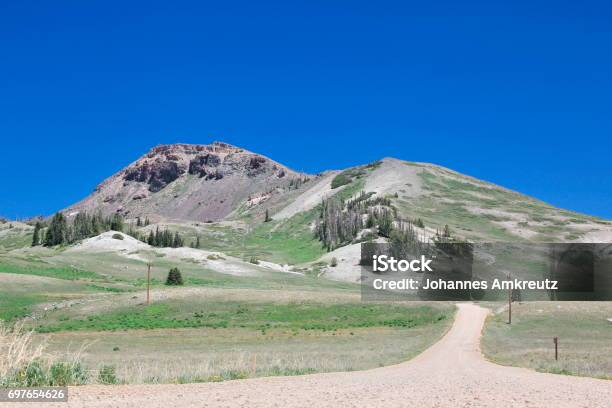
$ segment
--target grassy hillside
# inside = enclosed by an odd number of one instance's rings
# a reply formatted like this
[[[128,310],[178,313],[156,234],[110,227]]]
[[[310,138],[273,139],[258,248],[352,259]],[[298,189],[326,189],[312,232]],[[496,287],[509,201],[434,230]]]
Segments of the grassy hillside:
[[[603,230],[610,231],[611,223],[605,220],[556,208],[541,201],[437,166],[412,163],[406,163],[407,166],[417,168],[422,187],[421,195],[414,197],[402,196],[399,205],[403,213],[411,217],[421,217],[426,224],[435,228],[448,224],[459,235],[474,240],[502,240],[559,241],[574,241],[585,237],[588,233]]]

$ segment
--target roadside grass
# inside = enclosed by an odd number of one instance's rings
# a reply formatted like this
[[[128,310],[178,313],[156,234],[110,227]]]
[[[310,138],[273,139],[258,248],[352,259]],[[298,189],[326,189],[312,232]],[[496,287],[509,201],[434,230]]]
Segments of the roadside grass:
[[[544,372],[612,379],[612,324],[606,320],[612,317],[612,302],[526,302],[513,304],[512,325],[507,325],[507,311],[488,317],[483,334],[482,349],[487,358],[499,364],[527,367]],[[559,337],[559,360],[555,362],[553,338]]]
[[[80,353],[69,354],[69,360],[60,361],[46,352],[46,345],[44,341],[34,341],[33,332],[25,329],[22,324],[7,325],[0,320],[0,387],[32,387],[78,385],[86,383],[89,378],[88,374],[79,360]]]
[[[164,329],[92,332],[88,331],[65,332],[40,335],[48,338],[49,349],[61,356],[67,345],[90,344],[81,357],[88,367],[115,366],[118,379],[130,383],[178,383],[211,382],[254,377],[286,375],[300,375],[312,373],[363,370],[406,361],[418,354],[441,337],[451,325],[453,310],[449,305],[439,308],[448,318],[408,328],[395,326],[338,328],[334,330],[299,330],[289,327],[270,327],[263,331],[249,327]]]
[[[354,303],[332,304],[308,303],[290,303],[286,304],[225,301],[203,302],[192,303],[181,299],[139,307],[128,307],[108,313],[92,314],[86,317],[61,320],[39,324],[36,328],[38,332],[46,333],[51,332],[84,330],[93,331],[111,331],[118,330],[196,328],[202,327],[215,328],[247,328],[264,332],[274,328],[282,328],[292,330],[313,330],[330,331],[352,328],[383,327],[398,327],[409,328],[434,323],[448,318],[448,312],[427,306],[411,307],[392,304],[370,304]]]

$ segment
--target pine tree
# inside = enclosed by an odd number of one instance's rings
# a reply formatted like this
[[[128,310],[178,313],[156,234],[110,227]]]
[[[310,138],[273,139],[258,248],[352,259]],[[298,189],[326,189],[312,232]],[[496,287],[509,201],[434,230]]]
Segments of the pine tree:
[[[110,223],[110,229],[116,231],[122,232],[124,227],[123,222],[123,218],[120,214],[116,213],[112,216]]]
[[[372,212],[369,212],[366,221],[366,228],[371,228],[374,226],[375,222],[374,216]]]
[[[271,220],[271,218],[269,214],[269,209],[266,209],[265,213],[265,217],[264,222],[270,222]]]
[[[391,213],[387,210],[382,210],[379,221],[378,230],[379,235],[385,237],[390,237],[393,226],[393,219]]]
[[[196,239],[196,241],[195,248],[199,249],[201,244],[200,243],[200,239],[199,234]]]
[[[162,247],[172,247],[173,243],[173,237],[171,233],[167,228],[163,233],[162,236]]]
[[[161,234],[159,230],[159,226],[157,226],[154,238],[153,246],[158,247],[162,246],[161,238]]]
[[[172,243],[172,247],[177,248],[182,247],[183,245],[183,241],[178,232],[179,231],[175,232],[174,238]]]
[[[104,224],[102,215],[101,211],[98,211],[97,213],[92,216],[91,222],[91,226],[90,230],[93,236],[100,234],[104,229]]]
[[[72,224],[73,239],[78,240],[90,237],[95,235],[92,230],[92,221],[86,212],[79,212],[75,217]]]
[[[136,227],[141,227],[142,225],[141,218],[139,217],[137,217]]]
[[[60,245],[68,242],[68,227],[67,222],[65,216],[61,213],[56,213],[52,219],[48,229],[47,230],[45,235],[44,246],[51,246]]]
[[[155,246],[155,236],[152,230],[151,230],[147,239],[147,244],[149,244],[151,246]]]
[[[446,224],[443,231],[443,237],[447,238],[451,237],[451,233],[448,224]]]
[[[42,226],[41,222],[37,221],[35,225],[34,231],[33,235],[32,246],[37,246],[41,244],[41,232]]]
[[[167,285],[183,285],[183,281],[182,276],[179,269],[175,267],[176,268],[171,268],[167,277],[166,284]]]

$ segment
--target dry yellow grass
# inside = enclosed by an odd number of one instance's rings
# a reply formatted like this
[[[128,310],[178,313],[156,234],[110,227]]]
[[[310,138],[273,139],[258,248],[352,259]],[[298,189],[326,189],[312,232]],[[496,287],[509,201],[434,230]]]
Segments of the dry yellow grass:
[[[2,383],[2,379],[6,378],[13,372],[29,364],[33,361],[48,357],[45,353],[45,349],[46,341],[41,341],[33,342],[33,331],[29,330],[25,330],[22,323],[18,323],[10,327],[0,320],[0,383]]]

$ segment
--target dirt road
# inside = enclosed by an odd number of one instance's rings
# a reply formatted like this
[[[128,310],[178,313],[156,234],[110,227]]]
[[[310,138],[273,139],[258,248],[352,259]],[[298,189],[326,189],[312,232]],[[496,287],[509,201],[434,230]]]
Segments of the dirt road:
[[[304,376],[263,378],[216,383],[176,385],[116,386],[90,386],[71,388],[70,407],[133,407],[146,408],[219,407],[309,407],[454,407],[578,407],[591,408],[612,406],[612,381],[539,373],[527,369],[498,366],[485,360],[479,350],[479,341],[482,327],[488,311],[473,304],[461,304],[452,328],[440,341],[409,362],[387,367],[358,372],[319,374]]]

